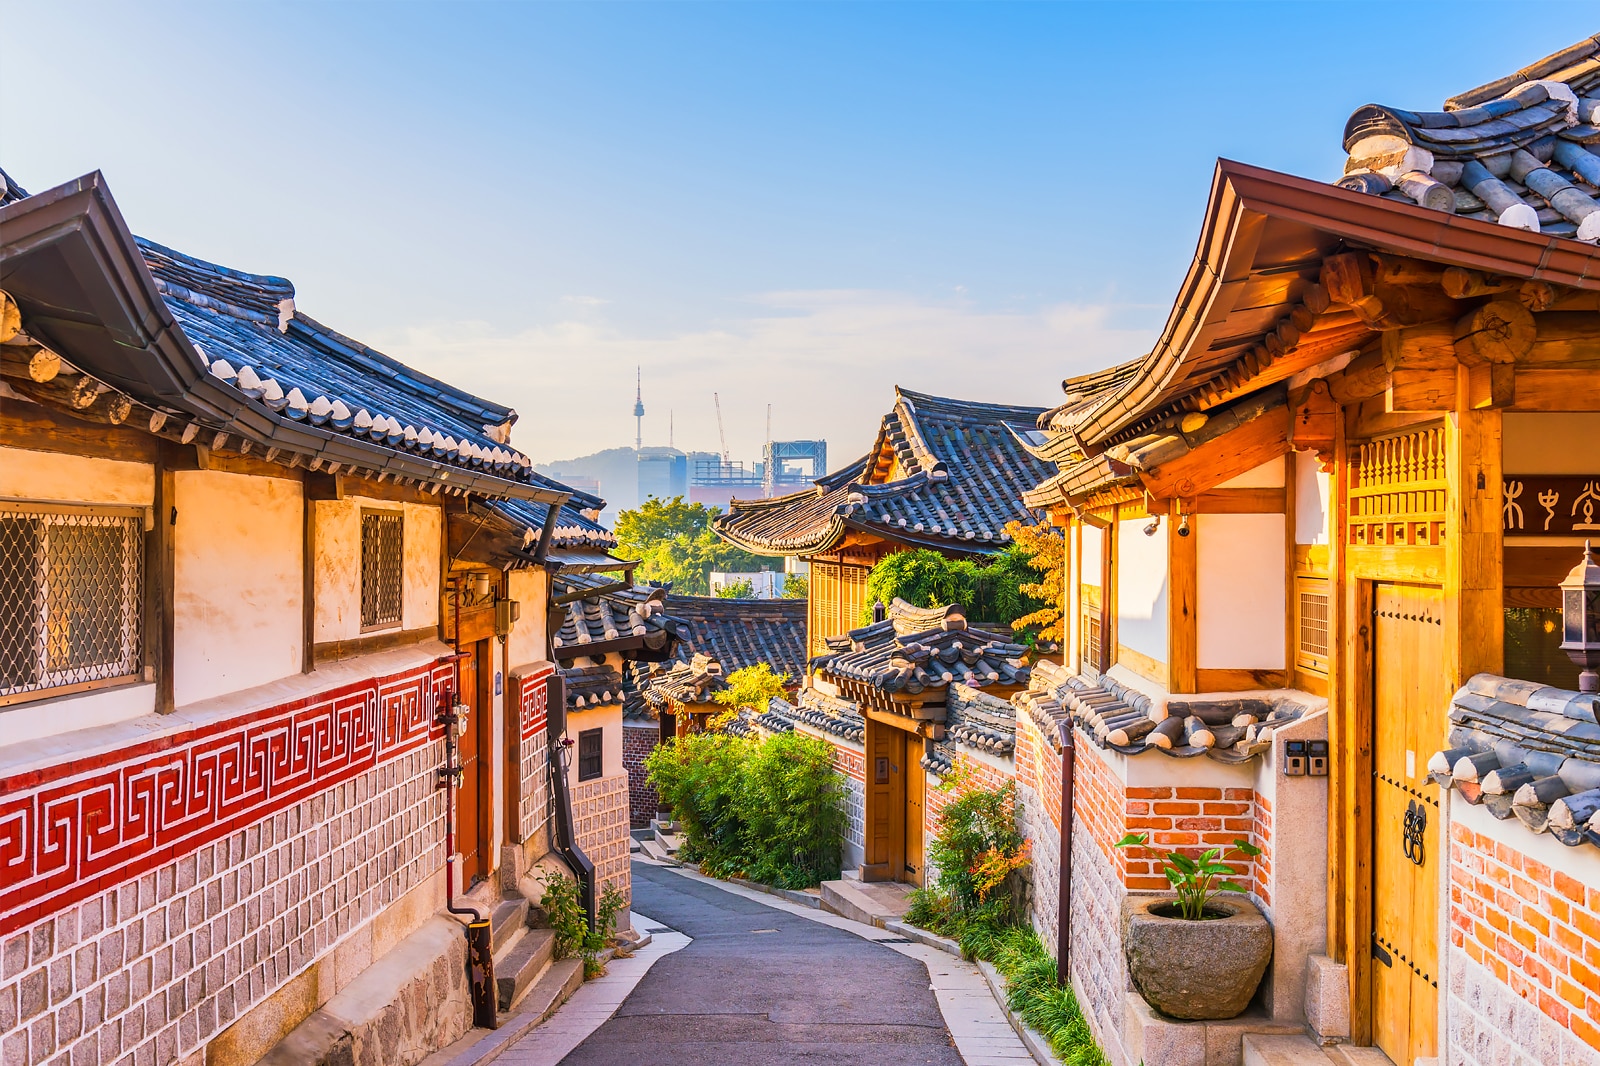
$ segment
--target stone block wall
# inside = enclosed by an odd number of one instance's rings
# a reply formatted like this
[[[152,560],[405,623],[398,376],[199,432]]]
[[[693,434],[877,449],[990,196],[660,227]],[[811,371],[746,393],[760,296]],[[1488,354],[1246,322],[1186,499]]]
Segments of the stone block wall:
[[[645,760],[658,744],[660,727],[658,722],[623,720],[623,760],[628,776],[630,828],[648,828],[652,819],[661,809],[660,800],[655,789],[648,782],[645,767]]]
[[[394,675],[353,683],[289,704],[179,728],[164,736],[0,780],[0,1042],[0,1062],[165,1064],[200,1058],[207,1043],[227,1036],[230,1025],[347,942],[390,905],[437,873],[443,864],[443,796],[435,789],[435,771],[443,760],[442,733],[432,725],[435,696],[450,683],[450,667],[431,662]],[[358,971],[353,967],[316,994],[324,1000]]]
[[[1125,785],[1081,730],[1075,734],[1074,797],[1075,821],[1072,844],[1072,908],[1069,941],[1069,967],[1075,992],[1098,1043],[1117,1061],[1112,1049],[1120,1047],[1127,976],[1120,936],[1121,905],[1127,894],[1128,858],[1125,850],[1110,846],[1124,835],[1129,801]]]
[[[576,844],[594,864],[597,892],[607,886],[615,887],[631,902],[631,871],[629,849],[629,779],[625,773],[579,783],[571,790]]]
[[[1024,713],[1018,716],[1016,755],[1016,775],[1023,832],[1032,843],[1029,895],[1029,915],[1032,926],[1053,956],[1058,951],[1058,934],[1060,867],[1061,772],[1060,755],[1046,740],[1030,716]]]
[[[1591,869],[1578,869],[1588,845],[1544,854],[1545,858],[1572,863],[1577,877],[1465,823],[1463,818],[1450,824],[1450,952],[1447,970],[1450,1066],[1600,1066],[1600,886]]]

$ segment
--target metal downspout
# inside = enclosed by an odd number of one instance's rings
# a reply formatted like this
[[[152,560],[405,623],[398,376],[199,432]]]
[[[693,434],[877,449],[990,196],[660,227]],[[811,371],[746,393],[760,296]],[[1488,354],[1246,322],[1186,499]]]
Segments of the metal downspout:
[[[1073,801],[1074,797],[1073,783],[1075,760],[1074,727],[1070,719],[1057,725],[1061,744],[1061,824],[1058,870],[1057,974],[1058,983],[1063,987],[1070,987],[1069,960],[1072,883],[1072,847],[1074,823]]]

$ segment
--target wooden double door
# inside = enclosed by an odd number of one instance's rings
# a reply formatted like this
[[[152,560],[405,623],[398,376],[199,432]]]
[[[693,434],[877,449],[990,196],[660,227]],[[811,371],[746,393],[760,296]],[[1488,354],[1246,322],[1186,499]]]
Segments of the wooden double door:
[[[1443,594],[1439,588],[1378,583],[1373,590],[1373,776],[1371,1017],[1374,1043],[1395,1063],[1405,1065],[1437,1054],[1439,879],[1445,864],[1436,788],[1426,782],[1426,762],[1444,744],[1451,689],[1447,666]]]
[[[921,764],[924,745],[920,735],[869,715],[866,728],[864,879],[903,882],[919,885],[925,884],[924,814],[926,773]]]

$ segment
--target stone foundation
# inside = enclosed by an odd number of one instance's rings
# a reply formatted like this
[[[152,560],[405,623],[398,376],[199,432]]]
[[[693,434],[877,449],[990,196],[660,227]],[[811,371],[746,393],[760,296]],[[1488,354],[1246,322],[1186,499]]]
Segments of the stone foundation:
[[[576,784],[573,788],[572,801],[576,844],[594,864],[597,893],[608,886],[617,888],[631,904],[631,873],[629,847],[628,774],[619,774]],[[618,920],[625,923],[627,919],[625,908]]]

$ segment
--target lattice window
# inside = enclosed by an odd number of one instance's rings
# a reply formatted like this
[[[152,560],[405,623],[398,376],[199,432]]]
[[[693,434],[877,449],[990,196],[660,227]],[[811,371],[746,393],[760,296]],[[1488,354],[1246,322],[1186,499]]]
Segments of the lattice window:
[[[1080,670],[1097,672],[1101,669],[1102,657],[1102,623],[1103,615],[1101,590],[1098,586],[1080,585]]]
[[[813,562],[810,593],[812,655],[819,655],[826,652],[825,638],[838,634],[839,564]]]
[[[1326,676],[1329,670],[1331,633],[1330,592],[1328,580],[1317,578],[1296,577],[1296,599],[1297,667]]]
[[[838,633],[843,633],[871,622],[871,605],[868,600],[867,583],[871,568],[846,564],[840,566],[840,604]]]
[[[142,670],[143,514],[129,509],[77,508],[22,504],[0,506],[0,706],[47,694],[79,690],[134,677]]]
[[[387,627],[400,623],[402,615],[403,537],[403,518],[400,512],[363,511],[361,517],[361,624],[364,629]]]
[[[1348,544],[1359,546],[1435,546],[1442,543],[1448,492],[1444,429],[1432,426],[1355,445],[1350,448],[1347,534]]]
[[[580,731],[578,738],[578,781],[585,781],[601,777],[603,773],[603,728]]]

